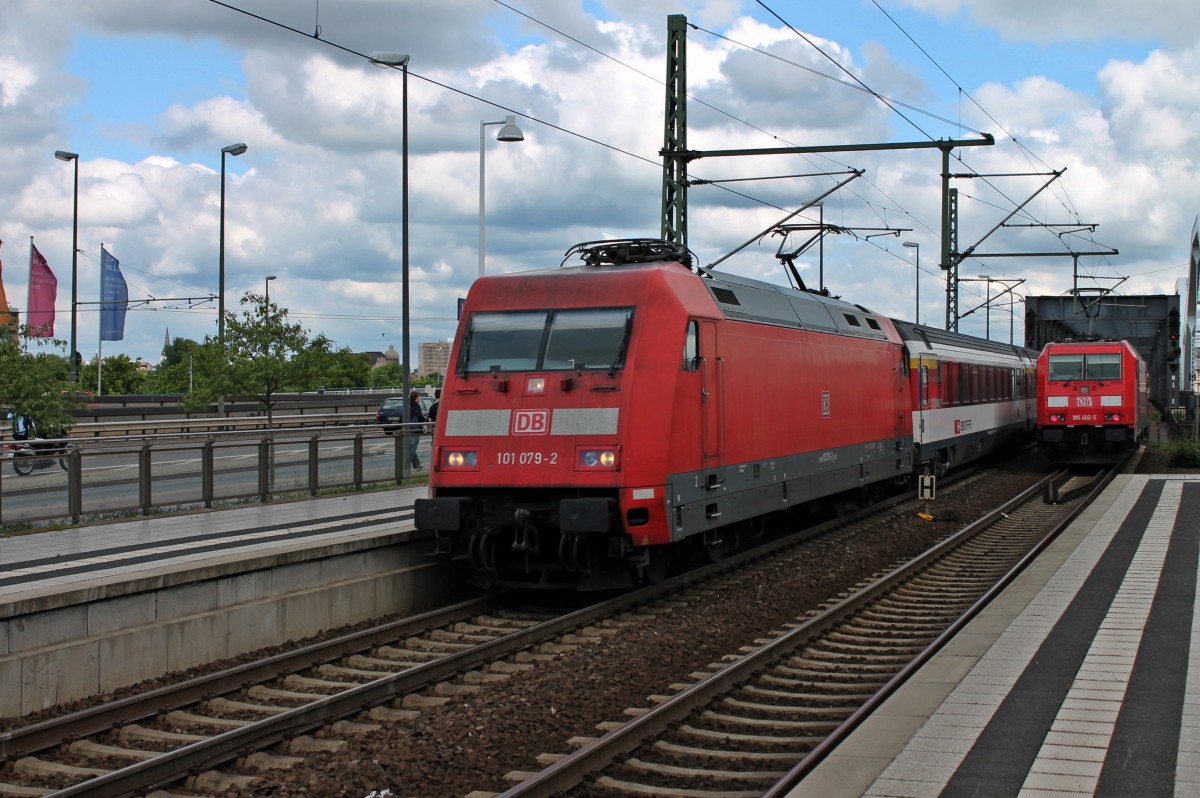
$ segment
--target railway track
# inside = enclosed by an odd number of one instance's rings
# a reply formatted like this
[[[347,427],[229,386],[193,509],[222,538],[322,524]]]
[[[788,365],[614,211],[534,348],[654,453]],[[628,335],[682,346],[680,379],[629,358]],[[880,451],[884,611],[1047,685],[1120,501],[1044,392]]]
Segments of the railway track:
[[[672,695],[651,696],[651,705],[627,710],[633,719],[600,727],[604,736],[576,739],[576,751],[544,754],[545,770],[509,774],[517,784],[500,795],[507,798],[568,794],[582,797],[673,795],[694,798],[778,798],[795,786],[807,772],[967,622],[1062,530],[1115,474],[1115,470],[1086,479],[1087,489],[1072,475],[1057,471],[1009,503],[908,563],[866,584],[821,612],[748,647],[729,662],[715,662]],[[1057,487],[1071,482],[1068,499]]]
[[[609,601],[560,614],[514,609],[511,594],[492,595],[414,618],[373,628],[86,711],[0,735],[0,795],[133,795],[163,785],[208,794],[248,789],[255,774],[293,765],[304,755],[334,752],[355,736],[374,734],[384,725],[412,719],[417,713],[484,689],[501,689],[496,683],[571,649],[595,645],[654,614],[674,611],[670,596],[733,576],[721,576],[785,554],[798,544],[784,541]],[[855,515],[815,530],[854,527]],[[820,721],[822,734],[830,721]]]
[[[308,753],[337,750],[343,743],[336,738],[371,733],[384,723],[405,719],[529,667],[539,659],[608,634],[621,619],[603,619],[620,609],[592,607],[560,614],[514,609],[512,594],[493,594],[423,615],[341,637],[0,735],[0,756],[9,762],[0,776],[0,795],[129,795],[188,777],[185,788],[210,794],[247,786],[253,777],[210,769],[232,761],[249,770],[286,766]],[[282,754],[263,753],[282,744]]]

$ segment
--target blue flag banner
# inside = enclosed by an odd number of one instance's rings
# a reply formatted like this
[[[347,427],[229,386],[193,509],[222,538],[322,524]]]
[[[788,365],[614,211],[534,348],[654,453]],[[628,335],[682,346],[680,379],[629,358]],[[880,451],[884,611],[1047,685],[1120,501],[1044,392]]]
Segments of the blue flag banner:
[[[125,319],[128,302],[127,285],[119,269],[119,261],[101,246],[101,294],[100,341],[114,341],[123,340]]]

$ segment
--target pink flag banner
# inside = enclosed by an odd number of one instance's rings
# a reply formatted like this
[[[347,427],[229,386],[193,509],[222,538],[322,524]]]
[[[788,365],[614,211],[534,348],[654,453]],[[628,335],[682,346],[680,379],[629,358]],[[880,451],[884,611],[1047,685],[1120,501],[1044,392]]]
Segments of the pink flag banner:
[[[54,329],[55,305],[57,293],[57,281],[46,260],[31,242],[29,296],[29,306],[26,319],[30,337],[53,337]]]

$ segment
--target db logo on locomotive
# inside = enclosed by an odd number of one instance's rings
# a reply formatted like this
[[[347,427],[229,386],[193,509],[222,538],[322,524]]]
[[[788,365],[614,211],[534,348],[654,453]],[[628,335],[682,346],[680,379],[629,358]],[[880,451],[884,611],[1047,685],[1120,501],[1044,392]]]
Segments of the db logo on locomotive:
[[[518,410],[513,413],[512,435],[548,435],[550,414],[549,410],[541,409],[539,410]]]

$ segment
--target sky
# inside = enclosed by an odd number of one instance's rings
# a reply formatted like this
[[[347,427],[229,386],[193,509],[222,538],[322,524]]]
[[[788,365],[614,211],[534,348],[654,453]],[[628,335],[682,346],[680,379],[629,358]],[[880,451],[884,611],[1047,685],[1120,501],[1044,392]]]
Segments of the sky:
[[[24,309],[31,239],[58,277],[56,337],[69,338],[74,164],[55,159],[56,149],[78,153],[78,350],[89,360],[98,351],[100,245],[119,260],[131,297],[123,341],[105,342],[102,351],[157,363],[166,335],[201,340],[216,333],[222,180],[225,169],[225,304],[236,312],[245,293],[264,291],[304,327],[356,352],[401,348],[403,74],[371,65],[368,54],[381,50],[408,54],[409,275],[413,366],[418,342],[453,338],[457,305],[479,273],[480,125],[514,115],[525,140],[499,143],[496,125],[485,127],[485,271],[489,274],[558,267],[572,244],[599,239],[660,236],[667,15],[687,16],[688,147],[699,150],[971,140],[990,133],[996,144],[955,148],[951,183],[959,192],[959,247],[979,254],[960,265],[959,331],[1021,342],[1024,295],[1060,295],[1074,286],[1123,294],[1172,293],[1186,273],[1188,238],[1200,207],[1200,4],[1190,0],[1093,0],[1084,7],[1068,0],[847,0],[837,3],[647,0],[5,0],[0,11],[0,257],[8,304]],[[704,266],[743,246],[717,268],[781,285],[789,279],[776,254],[803,242],[765,234],[804,204],[862,169],[863,173],[790,222],[827,222],[840,228],[796,259],[804,282],[886,315],[944,326],[947,285],[939,267],[941,152],[928,148],[698,159],[688,177],[722,182],[689,189],[688,245]],[[248,151],[222,160],[221,149],[237,142]]]

